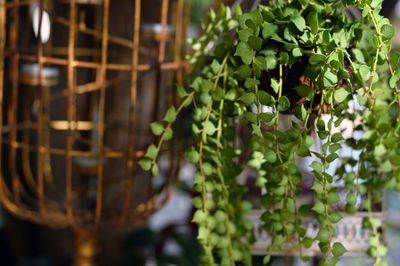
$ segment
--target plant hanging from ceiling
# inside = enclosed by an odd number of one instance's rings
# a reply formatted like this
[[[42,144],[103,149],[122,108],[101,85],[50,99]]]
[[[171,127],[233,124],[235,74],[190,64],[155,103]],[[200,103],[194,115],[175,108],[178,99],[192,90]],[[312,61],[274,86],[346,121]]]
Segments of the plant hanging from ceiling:
[[[232,16],[229,8],[224,6],[216,13],[210,11],[207,24],[203,24],[204,35],[191,42],[194,52],[188,59],[194,66],[190,90],[177,86],[178,94],[184,99],[179,107],[169,107],[163,120],[154,122],[150,126],[160,142],[149,146],[146,155],[138,162],[144,170],[151,170],[154,175],[158,174],[157,157],[163,143],[173,138],[173,125],[180,111],[190,105],[194,105],[192,129],[196,144],[185,151],[185,157],[198,166],[194,188],[200,194],[192,199],[196,210],[193,220],[199,226],[198,239],[203,248],[202,262],[206,265],[220,265],[251,264],[252,225],[245,217],[252,204],[242,199],[247,188],[237,183],[237,176],[242,172],[243,158],[247,158],[246,164],[257,171],[256,185],[265,189],[262,200],[265,211],[261,218],[265,230],[273,240],[263,262],[267,263],[273,250],[278,250],[284,242],[289,242],[302,254],[302,250],[316,241],[325,257],[320,260],[320,265],[334,265],[346,251],[341,243],[331,241],[335,235],[334,225],[343,217],[331,205],[340,201],[333,180],[343,180],[347,191],[345,211],[351,214],[357,212],[356,202],[359,195],[364,195],[362,207],[370,213],[363,226],[372,230],[368,253],[374,260],[374,265],[385,265],[383,258],[387,249],[381,244],[380,222],[371,215],[374,207],[381,199],[384,188],[400,188],[400,117],[399,113],[400,97],[397,82],[400,78],[398,67],[400,54],[396,52],[389,57],[394,28],[387,19],[379,15],[382,0],[345,1],[323,0],[277,1],[267,6],[261,5],[255,10],[244,14],[238,6]],[[312,206],[300,206],[295,199],[301,191],[302,176],[295,162],[295,156],[316,158],[311,165],[315,179],[312,186],[316,199]],[[306,237],[301,216],[315,215],[321,226],[315,238]],[[342,132],[335,132],[344,120],[351,121],[356,125],[354,132],[363,132],[363,138],[350,137],[344,138]],[[279,117],[283,114],[293,114],[296,118],[289,129],[281,130]],[[339,158],[338,151],[344,145],[360,153],[358,159],[347,157]],[[362,19],[352,19],[345,15],[348,5],[356,5],[362,12]],[[237,146],[237,127],[247,128],[249,133],[244,146]],[[315,140],[309,135],[313,129],[323,144],[320,151],[310,149]],[[333,176],[327,170],[332,162],[341,164]],[[361,107],[356,110],[349,111],[349,102],[355,102]],[[322,120],[322,114],[331,114],[329,121]]]

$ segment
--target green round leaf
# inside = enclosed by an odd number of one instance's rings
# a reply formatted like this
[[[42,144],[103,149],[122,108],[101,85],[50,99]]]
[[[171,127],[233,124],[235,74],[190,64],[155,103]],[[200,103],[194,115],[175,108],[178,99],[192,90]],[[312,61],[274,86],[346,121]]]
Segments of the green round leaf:
[[[236,71],[236,72],[242,80],[243,79],[250,78],[252,76],[252,72],[251,68],[247,65],[243,65],[239,66],[237,70]]]
[[[185,88],[178,84],[176,84],[177,88],[178,95],[182,98],[185,98],[183,97],[187,96],[187,92],[186,92]]]
[[[370,74],[370,69],[369,67],[365,65],[361,65],[359,69],[359,71],[360,77],[362,81],[368,81]]]
[[[264,22],[262,26],[263,27],[262,31],[262,35],[264,39],[267,39],[274,35],[275,35],[279,28],[278,25],[272,24],[273,23]]]
[[[353,205],[351,205],[347,204],[345,210],[347,213],[352,214],[356,213],[358,211],[356,207]]]
[[[169,127],[168,126],[165,130],[163,137],[164,140],[167,141],[171,139],[172,139],[173,135],[173,130]]]
[[[246,29],[242,29],[238,31],[238,36],[240,41],[247,42],[250,36],[253,35],[253,30],[250,28],[244,28]]]
[[[395,32],[395,28],[392,25],[388,24],[384,24],[381,28],[381,32],[384,38],[389,39],[393,38]]]
[[[288,110],[290,106],[290,102],[288,98],[285,96],[283,96],[279,98],[278,103],[277,109],[280,111],[284,111]]]
[[[278,94],[279,88],[279,84],[275,78],[271,78],[270,83],[271,81],[271,86],[275,93]]]
[[[212,99],[210,94],[208,92],[204,92],[200,94],[200,100],[203,104],[207,105],[205,104],[208,104],[211,100]]]
[[[151,164],[152,166],[151,160],[147,158],[142,158],[144,159],[141,159],[138,163],[143,170],[147,171],[151,169]]]
[[[157,147],[153,144],[151,144],[147,149],[147,151],[145,155],[147,157],[151,159],[155,159],[157,157],[158,151]]]
[[[309,63],[313,65],[318,63],[323,62],[327,59],[325,55],[321,54],[312,54],[309,59]]]
[[[205,124],[204,127],[205,130],[207,135],[212,135],[216,132],[216,128],[212,122],[208,120]]]
[[[244,86],[248,89],[254,89],[259,83],[260,85],[260,81],[257,80],[252,78],[247,78],[245,82],[244,81]]]
[[[336,86],[338,82],[338,78],[336,74],[333,73],[329,70],[325,72],[323,78],[323,82],[325,87],[332,87]]]
[[[198,210],[194,213],[193,217],[192,222],[194,222],[200,225],[201,224],[205,221],[206,217],[205,212],[204,214],[203,210]]]
[[[305,237],[302,241],[303,246],[306,248],[310,248],[312,244],[314,241],[315,240],[309,237]]]
[[[343,140],[342,134],[340,133],[336,133],[331,136],[331,141],[335,143],[341,140]]]
[[[158,122],[154,122],[150,124],[151,129],[154,135],[158,136],[161,135],[164,130],[164,126],[160,123]]]
[[[346,202],[351,205],[355,205],[357,200],[356,196],[353,193],[349,192],[346,197]]]
[[[174,106],[171,106],[167,111],[165,117],[164,116],[164,121],[171,123],[173,123],[176,119],[176,110]]]
[[[215,172],[215,168],[209,163],[208,164],[207,162],[203,164],[204,175],[205,174],[207,176],[211,175]]]
[[[320,174],[322,173],[322,167],[321,163],[317,162],[318,161],[313,161],[310,165],[311,168],[316,172]]]
[[[312,209],[312,211],[313,209],[316,213],[321,214],[325,212],[325,206],[321,203],[323,202],[317,201],[316,201]]]
[[[344,101],[350,93],[345,89],[343,88],[338,88],[340,89],[336,89],[334,93],[334,98],[336,102],[340,103]]]
[[[252,36],[254,35],[250,36],[249,35],[248,42],[251,47],[252,48],[256,51],[260,50],[262,43],[262,39],[256,36]]]
[[[329,215],[329,219],[332,223],[336,223],[340,221],[343,217],[337,212],[331,212]]]
[[[256,101],[256,97],[254,93],[250,92],[244,94],[238,99],[240,100],[244,103],[248,105],[254,104]]]
[[[328,204],[332,204],[337,203],[340,199],[336,192],[329,192],[327,196],[327,202]]]
[[[264,160],[265,158],[266,162],[271,163],[275,163],[277,159],[277,157],[275,151],[269,150],[269,149],[264,152]]]
[[[400,60],[400,53],[399,51],[395,51],[392,56],[391,58],[391,62],[394,67],[396,67]]]
[[[185,152],[184,157],[188,160],[193,163],[197,163],[199,160],[200,156],[197,150],[196,150],[192,147],[190,148]]]
[[[310,12],[307,17],[307,22],[311,29],[312,34],[316,35],[318,31],[319,25],[318,18],[318,14],[315,12]]]
[[[266,62],[266,66],[267,70],[271,70],[276,68],[277,64],[277,60],[275,56],[276,55],[269,55],[265,57]]]
[[[246,112],[244,115],[244,116],[248,121],[252,123],[256,123],[257,121],[257,114],[252,112]]]
[[[329,241],[330,235],[329,236],[329,231],[325,228],[321,228],[318,232],[316,238],[316,240],[320,240],[319,241],[324,243]]]
[[[267,105],[269,106],[275,103],[275,99],[268,93],[264,91],[260,90],[259,92],[258,90],[258,95],[260,103],[263,105]]]
[[[239,42],[239,43],[237,46],[235,55],[240,56],[244,64],[248,65],[251,64],[253,58],[255,54],[255,52],[247,43],[243,42]]]
[[[336,241],[333,245],[332,250],[333,255],[337,257],[342,256],[346,251],[347,253],[347,250],[341,243],[337,242]]]
[[[152,173],[154,176],[158,176],[159,174],[159,169],[157,164],[154,164],[152,167]]]
[[[303,31],[304,31],[306,23],[304,18],[301,16],[296,16],[291,18],[291,22],[295,25],[298,30],[302,32]]]
[[[289,61],[289,57],[288,53],[284,52],[280,52],[279,57],[279,58],[281,64],[285,64]]]
[[[301,57],[303,54],[301,49],[297,47],[298,48],[294,48],[292,51],[292,55],[295,57]]]

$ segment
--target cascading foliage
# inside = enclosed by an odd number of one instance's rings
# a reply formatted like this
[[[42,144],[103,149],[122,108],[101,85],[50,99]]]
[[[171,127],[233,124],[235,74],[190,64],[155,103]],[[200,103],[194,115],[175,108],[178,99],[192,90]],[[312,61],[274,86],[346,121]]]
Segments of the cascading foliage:
[[[150,145],[144,158],[139,161],[141,167],[158,175],[156,160],[164,142],[173,138],[173,124],[181,110],[189,105],[193,106],[192,128],[195,145],[185,151],[185,157],[198,166],[194,188],[200,194],[192,199],[196,210],[193,221],[198,224],[198,239],[203,248],[203,265],[251,265],[252,224],[245,217],[252,204],[242,199],[247,189],[236,181],[244,163],[257,170],[256,185],[266,190],[261,199],[265,211],[261,217],[265,230],[273,239],[263,263],[269,262],[271,251],[278,250],[283,243],[289,242],[302,254],[302,249],[310,247],[315,240],[324,254],[320,265],[334,265],[346,251],[342,244],[331,240],[335,234],[334,226],[342,217],[331,205],[339,201],[336,188],[331,185],[334,180],[343,180],[347,191],[345,211],[350,214],[357,212],[356,200],[362,194],[362,208],[368,211],[368,218],[363,221],[363,226],[373,230],[368,253],[374,260],[374,265],[387,265],[383,259],[387,250],[380,241],[380,221],[372,216],[373,207],[382,200],[381,193],[386,188],[400,189],[400,117],[399,113],[400,97],[397,83],[400,78],[398,67],[400,52],[391,53],[391,40],[395,31],[388,19],[379,15],[383,0],[342,1],[332,0],[311,0],[285,1],[277,0],[244,14],[238,6],[232,15],[229,8],[222,6],[217,13],[210,11],[207,24],[201,25],[204,33],[200,38],[190,41],[194,51],[188,58],[194,66],[189,91],[178,85],[177,92],[183,99],[179,107],[169,107],[163,120],[154,122],[150,125],[154,134],[159,137],[158,145]],[[315,157],[311,165],[315,178],[312,187],[316,200],[312,206],[298,204],[296,198],[301,191],[302,176],[295,161],[296,157]],[[322,227],[314,239],[305,236],[301,216],[316,216]],[[354,121],[354,132],[363,133],[361,138],[349,137],[345,139],[337,129],[343,121]],[[281,129],[279,116],[284,113],[296,116],[289,129]],[[343,145],[360,153],[359,158],[339,157],[338,151]],[[346,15],[346,8],[353,4],[363,12],[360,19],[353,19]],[[314,142],[309,133],[314,130],[323,144],[320,151],[310,149]],[[332,163],[340,161],[340,165],[334,175],[330,175],[327,170]],[[350,111],[349,102],[358,104],[360,108]],[[332,117],[326,122],[322,118],[323,113]]]

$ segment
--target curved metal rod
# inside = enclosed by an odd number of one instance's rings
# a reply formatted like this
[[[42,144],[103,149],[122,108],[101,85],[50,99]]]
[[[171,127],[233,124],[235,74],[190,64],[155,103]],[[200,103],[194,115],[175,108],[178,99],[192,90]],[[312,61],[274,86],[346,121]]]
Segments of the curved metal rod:
[[[22,168],[25,179],[26,180],[31,192],[35,194],[37,194],[36,188],[37,186],[31,167],[30,162],[30,153],[29,149],[22,149],[21,156],[22,154],[21,162],[22,160]],[[24,108],[23,113],[23,125],[26,124],[30,124],[30,112],[29,108]],[[22,134],[22,141],[25,145],[29,146],[30,142],[30,135],[29,130],[24,130]],[[29,106],[31,97],[31,90],[30,90],[25,94],[28,94],[24,98],[23,106]],[[4,126],[3,128],[3,133],[4,131]],[[16,124],[17,129],[18,131],[18,128]]]
[[[67,91],[68,99],[67,117],[68,121],[67,142],[66,157],[66,198],[67,212],[68,220],[71,225],[75,224],[74,216],[72,206],[72,151],[74,143],[74,139],[72,135],[72,130],[70,126],[75,119],[75,103],[74,105],[75,97],[75,73],[73,63],[75,55],[75,30],[76,10],[75,1],[70,1],[70,26],[69,30],[68,53],[68,60],[67,79],[68,87]]]
[[[67,226],[65,214],[61,211],[57,212],[52,212],[47,216],[43,216],[39,211],[31,210],[29,207],[22,203],[18,204],[15,203],[15,197],[8,188],[4,181],[2,173],[0,173],[0,199],[6,209],[12,214],[20,218],[32,221],[36,223],[48,225],[52,226],[56,225],[61,226]]]
[[[13,2],[15,5],[12,11],[12,18],[11,29],[9,33],[9,38],[11,53],[10,67],[11,91],[11,96],[10,103],[8,107],[8,122],[12,125],[17,123],[18,92],[19,65],[18,46],[17,48],[18,42],[19,16],[19,0],[14,0]],[[19,178],[18,172],[16,168],[16,149],[12,146],[9,151],[9,167],[11,176],[12,184],[12,189],[16,199],[17,204],[20,204],[20,199],[18,182]],[[10,140],[14,143],[17,139],[17,133],[15,128],[12,128],[9,134],[10,136]]]
[[[49,150],[51,146],[50,143],[51,139],[50,128],[50,86],[42,86],[42,95],[43,125],[44,123],[43,132],[43,146],[47,149],[43,154],[43,172],[46,183],[48,187],[52,192],[56,191],[53,174],[52,175],[51,156]]]
[[[38,39],[38,50],[37,54],[38,60],[38,83],[36,91],[36,99],[39,103],[37,115],[37,144],[39,148],[37,151],[37,191],[39,203],[39,209],[41,214],[45,217],[47,216],[47,212],[45,207],[44,196],[44,184],[43,161],[43,157],[44,151],[41,147],[47,148],[43,144],[43,109],[43,105],[42,96],[43,92],[42,85],[42,77],[43,63],[42,59],[43,55],[43,45],[41,39],[41,34],[43,11],[43,0],[39,0],[39,8]]]
[[[105,106],[106,77],[107,69],[106,71],[107,60],[108,38],[109,9],[109,0],[104,0],[104,4],[102,32],[102,44],[101,67],[101,74],[102,86],[100,91],[99,108],[99,126],[98,130],[99,136],[99,150],[98,154],[97,181],[97,189],[95,216],[95,225],[98,226],[100,222],[102,206],[103,182],[103,167],[104,137],[104,128]]]
[[[6,1],[4,0],[0,0],[0,124],[1,126],[3,122],[3,107],[4,87],[4,53],[6,34]],[[4,180],[1,171],[0,172],[0,199],[3,201],[7,200],[6,199],[5,195],[2,187],[3,187]],[[1,169],[2,161],[2,153],[0,152],[0,167]],[[0,126],[0,136],[2,136],[2,127]],[[2,150],[2,144],[0,141],[0,151]]]
[[[32,197],[30,193],[29,194],[18,179],[19,190],[20,188],[20,193],[21,205],[19,205],[20,208],[24,208],[29,209],[29,207],[27,206],[36,206],[38,205],[37,198]],[[62,212],[62,208],[59,208],[57,208],[62,205],[60,203],[49,198],[45,196],[44,200],[45,198],[46,205],[52,209],[59,209],[55,211]],[[10,191],[9,191],[7,187],[5,187],[5,194],[9,196],[10,197],[12,197],[12,195]],[[27,205],[23,203],[27,203],[28,205]]]

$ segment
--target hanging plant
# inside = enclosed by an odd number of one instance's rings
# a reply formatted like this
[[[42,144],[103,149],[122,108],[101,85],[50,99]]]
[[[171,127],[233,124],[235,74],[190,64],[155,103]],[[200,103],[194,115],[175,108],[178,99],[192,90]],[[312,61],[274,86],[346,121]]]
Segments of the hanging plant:
[[[265,211],[261,217],[264,229],[273,239],[263,263],[269,262],[271,251],[279,249],[283,243],[290,242],[298,250],[303,260],[302,251],[316,241],[325,257],[320,260],[320,265],[334,265],[346,251],[341,243],[331,241],[335,235],[334,225],[343,217],[331,206],[340,200],[333,182],[343,180],[347,193],[345,211],[350,214],[357,212],[356,202],[359,195],[363,196],[362,206],[369,214],[362,224],[373,231],[368,252],[374,259],[374,265],[385,265],[383,258],[388,250],[381,243],[380,222],[371,215],[375,205],[381,201],[384,188],[400,188],[400,117],[399,113],[400,97],[397,82],[400,78],[398,67],[400,55],[397,51],[389,57],[394,28],[387,19],[379,15],[382,0],[345,1],[323,0],[277,1],[245,13],[237,6],[232,16],[229,8],[222,6],[218,13],[210,11],[207,24],[203,24],[204,35],[191,42],[194,52],[188,58],[193,65],[192,82],[188,91],[181,86],[176,87],[183,100],[179,108],[169,107],[163,120],[154,122],[150,126],[160,142],[149,146],[146,155],[139,162],[142,168],[158,175],[157,158],[163,143],[173,138],[173,124],[181,110],[190,105],[194,105],[192,129],[196,144],[185,152],[185,157],[199,167],[193,188],[200,194],[192,199],[196,210],[193,221],[198,224],[198,239],[203,248],[202,262],[206,265],[251,265],[252,224],[245,217],[252,204],[242,199],[247,189],[236,181],[245,164],[257,170],[256,185],[265,189],[261,200]],[[316,200],[312,206],[299,206],[296,199],[301,191],[302,176],[295,162],[296,156],[316,158],[310,165],[315,177],[312,187]],[[315,238],[306,237],[301,217],[315,215],[321,226]],[[344,120],[351,121],[356,125],[354,132],[364,132],[361,138],[351,136],[344,139],[342,132],[335,131]],[[279,117],[282,113],[295,115],[290,129],[281,130]],[[346,7],[355,4],[362,12],[362,19],[352,19],[346,15]],[[359,158],[345,157],[339,158],[338,151],[343,145],[359,153]],[[237,127],[249,129],[245,145],[237,146]],[[321,151],[311,150],[314,140],[309,133],[314,130],[323,144]],[[333,176],[327,170],[332,162],[341,163]],[[349,102],[361,106],[349,112]],[[330,114],[331,118],[326,123],[322,118],[323,114]]]

